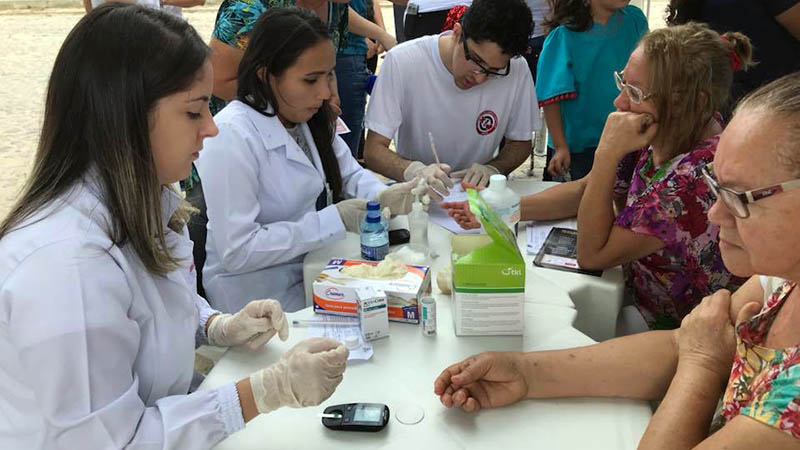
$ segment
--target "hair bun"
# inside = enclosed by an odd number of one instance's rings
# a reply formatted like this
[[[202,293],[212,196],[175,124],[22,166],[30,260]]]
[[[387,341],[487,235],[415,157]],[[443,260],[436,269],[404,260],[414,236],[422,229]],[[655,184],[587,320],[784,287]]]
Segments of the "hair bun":
[[[721,35],[721,39],[724,41],[730,52],[734,72],[741,70],[746,70],[753,65],[752,56],[753,49],[749,37],[739,32],[727,32]]]

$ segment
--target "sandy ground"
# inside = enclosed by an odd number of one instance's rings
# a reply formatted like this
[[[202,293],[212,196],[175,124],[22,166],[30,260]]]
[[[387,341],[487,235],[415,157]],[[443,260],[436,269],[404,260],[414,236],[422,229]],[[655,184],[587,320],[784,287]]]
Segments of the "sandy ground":
[[[0,42],[4,43],[0,52],[0,140],[0,217],[5,217],[16,199],[28,175],[35,152],[42,119],[43,105],[48,78],[59,47],[68,33],[83,15],[83,9],[46,9],[42,10],[16,10],[0,11]],[[207,40],[210,36],[217,9],[216,5],[185,10],[186,19],[196,27],[201,36]],[[651,28],[660,27],[664,1],[654,1],[651,8]],[[383,10],[386,26],[393,33],[392,7],[387,3]],[[530,166],[530,160],[520,167],[516,175],[525,175]],[[641,0],[632,3],[642,5]],[[540,169],[535,172],[540,176]]]

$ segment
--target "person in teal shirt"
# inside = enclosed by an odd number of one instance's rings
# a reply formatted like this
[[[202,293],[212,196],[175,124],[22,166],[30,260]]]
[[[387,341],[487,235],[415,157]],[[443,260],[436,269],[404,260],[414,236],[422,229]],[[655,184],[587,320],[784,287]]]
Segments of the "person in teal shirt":
[[[648,30],[647,19],[639,8],[619,0],[589,0],[583,9],[576,10],[572,0],[555,0],[552,20],[547,25],[554,28],[547,37],[538,63],[536,89],[539,106],[543,107],[549,133],[547,163],[544,180],[553,180],[568,175],[574,180],[584,177],[591,169],[596,148],[608,114],[614,111],[613,101],[619,92],[614,81],[613,72],[622,70],[639,40]]]

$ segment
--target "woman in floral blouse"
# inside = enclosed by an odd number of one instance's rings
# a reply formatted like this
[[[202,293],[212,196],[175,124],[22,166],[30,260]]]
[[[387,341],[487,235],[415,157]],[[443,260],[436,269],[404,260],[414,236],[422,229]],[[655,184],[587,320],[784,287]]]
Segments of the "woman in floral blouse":
[[[731,275],[722,263],[717,242],[718,227],[708,222],[707,214],[715,199],[696,169],[713,159],[722,127],[717,112],[726,104],[734,71],[749,65],[750,43],[742,34],[731,33],[721,36],[699,23],[654,31],[645,35],[631,56],[623,72],[596,75],[614,77],[621,92],[614,102],[617,111],[608,116],[590,175],[582,179],[559,185],[538,194],[522,198],[521,220],[550,220],[578,216],[578,262],[585,269],[604,269],[625,263],[626,283],[633,296],[633,302],[650,329],[674,329],[703,297],[723,288],[736,288],[744,281]],[[455,208],[450,211],[461,223],[472,221]]]
[[[722,135],[712,163],[699,167],[702,179],[717,199],[708,216],[719,229],[719,244],[725,265],[736,275],[752,277],[734,294],[723,289],[705,298],[682,322],[679,330],[653,331],[610,340],[596,345],[560,351],[525,353],[483,353],[446,368],[435,382],[435,391],[444,405],[469,411],[507,405],[526,398],[569,397],[581,396],[620,397],[661,401],[639,445],[639,449],[800,449],[800,289],[800,235],[797,231],[800,215],[800,73],[791,74],[761,88],[743,100]],[[709,428],[721,397],[721,427],[712,433]]]

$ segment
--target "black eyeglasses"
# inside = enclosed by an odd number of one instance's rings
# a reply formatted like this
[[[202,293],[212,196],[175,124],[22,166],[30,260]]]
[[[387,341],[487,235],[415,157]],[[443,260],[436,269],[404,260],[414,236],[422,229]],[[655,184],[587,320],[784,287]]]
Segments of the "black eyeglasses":
[[[467,38],[464,34],[463,39],[463,46],[465,59],[474,66],[471,72],[476,75],[482,75],[503,77],[510,74],[510,61],[504,69],[496,69],[485,66],[473,56],[467,45]]]
[[[800,188],[800,179],[797,179],[774,185],[744,192],[739,192],[726,187],[720,186],[713,172],[713,163],[709,163],[701,167],[700,171],[706,183],[718,199],[721,199],[731,212],[738,218],[749,218],[749,210],[747,205],[779,193]]]

